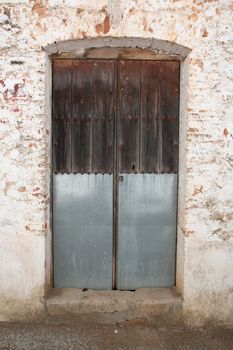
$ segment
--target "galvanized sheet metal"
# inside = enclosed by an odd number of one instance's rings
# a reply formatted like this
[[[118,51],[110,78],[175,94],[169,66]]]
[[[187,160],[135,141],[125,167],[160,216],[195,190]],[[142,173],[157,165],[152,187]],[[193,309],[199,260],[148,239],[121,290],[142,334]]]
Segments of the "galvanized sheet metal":
[[[176,219],[177,185],[177,176],[173,174],[169,175],[141,174],[122,174],[124,180],[120,182],[119,191],[119,220],[117,268],[118,274],[118,278],[117,285],[118,289],[128,290],[144,287],[166,287],[173,286],[175,281],[175,262],[176,240]]]
[[[66,174],[62,175],[58,174],[53,176],[53,191],[54,195],[53,206],[54,252],[54,287],[68,287],[102,289],[111,289],[112,285],[112,181],[113,183],[112,175],[80,175]]]

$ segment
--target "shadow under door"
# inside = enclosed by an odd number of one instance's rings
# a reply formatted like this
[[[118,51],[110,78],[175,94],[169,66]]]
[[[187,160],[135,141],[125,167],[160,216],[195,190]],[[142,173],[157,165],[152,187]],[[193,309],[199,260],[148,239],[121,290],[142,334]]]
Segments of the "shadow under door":
[[[173,286],[175,282],[176,227],[177,193],[178,139],[179,88],[179,62],[173,61],[111,60],[69,60],[53,59],[53,236],[54,258],[54,287],[133,290],[142,287],[164,287]]]

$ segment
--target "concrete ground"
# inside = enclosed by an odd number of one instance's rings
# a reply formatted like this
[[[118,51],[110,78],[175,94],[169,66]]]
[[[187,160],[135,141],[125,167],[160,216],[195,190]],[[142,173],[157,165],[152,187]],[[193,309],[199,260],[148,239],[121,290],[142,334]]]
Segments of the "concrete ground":
[[[84,350],[88,349],[99,350],[131,349],[138,350],[199,350],[233,350],[233,330],[212,328],[213,329],[188,329],[180,324],[170,324],[165,322],[161,323],[158,319],[150,319],[140,318],[127,321],[110,322],[92,314],[87,315],[80,315],[74,319],[72,316],[58,319],[53,317],[37,323],[0,323],[0,349],[9,350],[47,349],[51,350],[55,349],[70,350],[77,349]]]

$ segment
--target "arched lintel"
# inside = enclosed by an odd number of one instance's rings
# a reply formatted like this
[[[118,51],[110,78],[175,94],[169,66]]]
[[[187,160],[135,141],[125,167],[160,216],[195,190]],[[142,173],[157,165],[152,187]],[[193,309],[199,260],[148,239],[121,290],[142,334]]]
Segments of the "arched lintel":
[[[127,37],[98,37],[96,38],[89,38],[56,42],[43,47],[46,53],[50,56],[86,58],[91,58],[96,59],[100,58],[111,59],[161,59],[184,60],[192,49],[178,44],[177,43],[153,38]]]

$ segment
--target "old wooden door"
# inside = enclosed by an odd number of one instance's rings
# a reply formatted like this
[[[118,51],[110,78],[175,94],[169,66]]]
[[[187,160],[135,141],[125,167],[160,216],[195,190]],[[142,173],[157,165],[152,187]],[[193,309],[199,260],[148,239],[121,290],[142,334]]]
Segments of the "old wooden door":
[[[54,286],[102,289],[134,289],[142,287],[165,287],[175,285],[176,219],[178,146],[179,63],[170,61],[110,60],[64,60],[54,59],[53,64],[53,212],[54,260]]]

